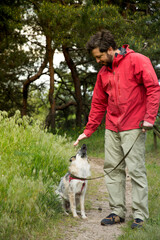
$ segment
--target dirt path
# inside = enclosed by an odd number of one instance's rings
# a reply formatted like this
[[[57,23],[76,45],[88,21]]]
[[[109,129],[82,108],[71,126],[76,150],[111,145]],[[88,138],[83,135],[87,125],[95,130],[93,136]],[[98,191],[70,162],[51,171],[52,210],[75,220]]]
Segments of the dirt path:
[[[108,200],[108,195],[105,184],[104,178],[93,180],[94,181],[89,181],[85,204],[86,206],[86,212],[88,219],[86,220],[79,219],[77,224],[74,226],[70,225],[66,232],[65,240],[115,240],[117,236],[121,234],[121,224],[117,224],[112,226],[101,226],[100,223],[103,218],[107,216],[110,212]],[[103,160],[101,159],[92,158],[90,161],[92,173],[92,177],[95,176],[103,175]],[[126,221],[130,219],[131,211],[131,185],[129,177],[127,177],[126,186],[126,200],[127,212]]]

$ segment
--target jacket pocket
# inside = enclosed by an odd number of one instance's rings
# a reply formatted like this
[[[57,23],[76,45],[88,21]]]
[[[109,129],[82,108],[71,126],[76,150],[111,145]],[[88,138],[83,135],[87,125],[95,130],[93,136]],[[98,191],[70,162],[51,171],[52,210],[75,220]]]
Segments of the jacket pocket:
[[[102,86],[103,88],[106,93],[110,96],[112,95],[111,92],[113,88],[113,74],[109,73],[103,73],[101,74]]]

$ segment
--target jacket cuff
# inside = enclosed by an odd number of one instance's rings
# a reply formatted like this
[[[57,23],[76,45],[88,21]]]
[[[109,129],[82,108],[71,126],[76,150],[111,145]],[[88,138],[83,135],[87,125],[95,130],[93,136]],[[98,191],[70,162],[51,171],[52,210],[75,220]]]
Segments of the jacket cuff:
[[[91,136],[93,132],[87,129],[85,129],[83,133],[88,137],[90,137]]]
[[[147,117],[149,118],[145,117],[144,116],[144,121],[148,122],[154,125],[156,118],[155,116],[155,118],[151,118]]]

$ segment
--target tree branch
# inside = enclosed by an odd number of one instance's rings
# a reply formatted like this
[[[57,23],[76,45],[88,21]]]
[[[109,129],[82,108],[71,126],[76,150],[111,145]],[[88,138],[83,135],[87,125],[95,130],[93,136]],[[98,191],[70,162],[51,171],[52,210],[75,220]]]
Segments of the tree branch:
[[[75,101],[69,101],[68,103],[60,105],[61,106],[56,106],[56,110],[63,110],[67,108],[72,105],[76,106],[77,105]]]

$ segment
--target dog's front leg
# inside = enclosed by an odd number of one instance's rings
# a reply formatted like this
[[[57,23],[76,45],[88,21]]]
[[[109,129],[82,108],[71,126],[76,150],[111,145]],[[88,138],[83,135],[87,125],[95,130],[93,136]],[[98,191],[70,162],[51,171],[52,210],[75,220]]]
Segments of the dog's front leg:
[[[87,219],[86,215],[85,214],[84,202],[85,194],[81,194],[80,197],[80,203],[81,213],[82,219]]]
[[[71,211],[73,215],[73,217],[77,217],[78,219],[78,216],[76,210],[76,204],[75,193],[70,193],[69,195],[70,205]]]
[[[70,214],[67,212],[69,210],[69,206],[70,206],[69,202],[64,199],[62,199],[62,206],[65,214],[68,215]]]

